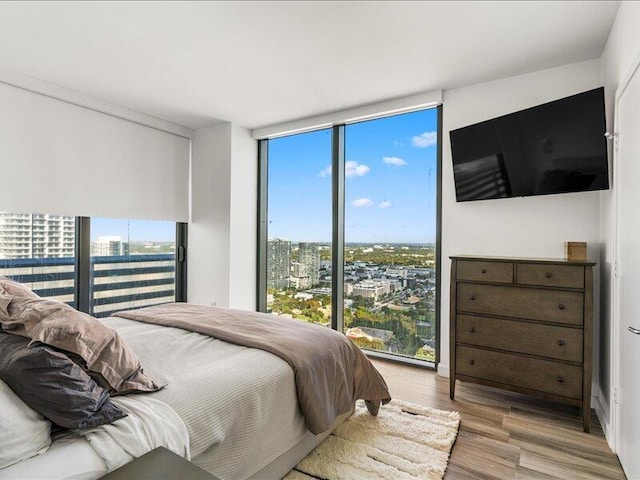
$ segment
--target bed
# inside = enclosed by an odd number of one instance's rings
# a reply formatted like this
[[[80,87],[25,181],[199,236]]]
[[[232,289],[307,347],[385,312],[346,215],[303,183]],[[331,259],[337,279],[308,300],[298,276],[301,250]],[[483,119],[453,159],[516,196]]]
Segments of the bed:
[[[317,431],[319,423],[310,422],[299,392],[299,373],[287,360],[262,349],[239,345],[195,331],[120,317],[110,317],[99,321],[118,334],[137,356],[147,375],[164,388],[150,393],[112,396],[110,401],[129,415],[114,422],[91,428],[61,432],[53,436],[51,445],[45,451],[0,470],[0,479],[96,479],[158,446],[165,446],[222,479],[280,479],[352,412],[354,397],[350,408],[330,417],[330,424],[322,431]],[[378,395],[383,403],[389,399],[383,382],[385,395]],[[310,432],[309,425],[315,425],[314,433]],[[249,317],[262,314],[246,312]],[[235,310],[234,315],[246,315]]]

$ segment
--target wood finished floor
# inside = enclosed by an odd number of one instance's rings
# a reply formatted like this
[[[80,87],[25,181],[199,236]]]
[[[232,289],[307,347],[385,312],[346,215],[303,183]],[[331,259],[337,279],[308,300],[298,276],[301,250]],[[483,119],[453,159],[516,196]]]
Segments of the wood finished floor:
[[[459,434],[453,449],[445,480],[502,479],[550,479],[581,480],[626,479],[617,457],[609,448],[598,420],[592,409],[591,434],[583,433],[580,408],[552,403],[513,393],[463,382],[457,382],[455,401],[449,400],[449,380],[429,370],[382,360],[374,359],[373,363],[387,381],[392,397],[436,408],[460,411],[462,418]]]

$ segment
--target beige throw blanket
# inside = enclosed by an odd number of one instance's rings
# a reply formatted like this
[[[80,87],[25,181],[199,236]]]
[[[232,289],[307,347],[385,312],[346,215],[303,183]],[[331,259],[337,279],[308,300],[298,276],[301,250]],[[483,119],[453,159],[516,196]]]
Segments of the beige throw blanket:
[[[391,399],[384,379],[358,347],[340,333],[321,326],[278,317],[262,313],[182,303],[175,303],[116,313],[120,317],[148,323],[179,328],[207,335],[227,342],[264,350],[278,356],[287,362],[294,371],[299,405],[309,430],[315,434],[326,431],[338,416],[350,410],[357,399],[365,399],[371,413],[375,415],[381,402],[386,405]]]

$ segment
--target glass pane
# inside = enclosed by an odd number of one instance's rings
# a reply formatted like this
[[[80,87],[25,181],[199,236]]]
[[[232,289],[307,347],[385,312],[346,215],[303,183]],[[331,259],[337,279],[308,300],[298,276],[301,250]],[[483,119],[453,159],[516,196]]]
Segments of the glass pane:
[[[91,218],[91,278],[92,312],[96,317],[104,317],[118,311],[175,301],[175,272],[176,226],[175,222]]]
[[[8,277],[26,285],[42,297],[50,297],[74,306],[75,279],[75,217],[44,214],[30,214],[0,212],[0,276]]]
[[[435,361],[435,258],[437,194],[437,109],[431,109],[346,126],[345,137],[346,179],[345,198],[345,334],[363,348],[429,361]]]
[[[331,147],[331,129],[312,132],[270,140],[268,144],[268,219],[267,268],[267,311],[276,315],[331,326],[331,228],[332,224]]]

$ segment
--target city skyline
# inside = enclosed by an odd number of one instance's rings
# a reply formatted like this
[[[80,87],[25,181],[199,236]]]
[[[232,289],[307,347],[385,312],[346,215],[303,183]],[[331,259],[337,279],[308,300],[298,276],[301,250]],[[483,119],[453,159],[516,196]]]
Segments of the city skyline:
[[[140,242],[146,241],[167,242],[175,242],[176,236],[176,222],[164,221],[121,219],[91,217],[91,231],[90,235],[92,243],[97,241],[98,237],[115,236],[119,236],[123,241]]]
[[[345,207],[345,240],[349,243],[375,242],[424,244],[435,243],[436,194],[437,180],[437,109],[430,109],[346,126],[345,139],[346,176]],[[294,242],[331,243],[331,129],[269,140],[268,237],[287,238]]]

